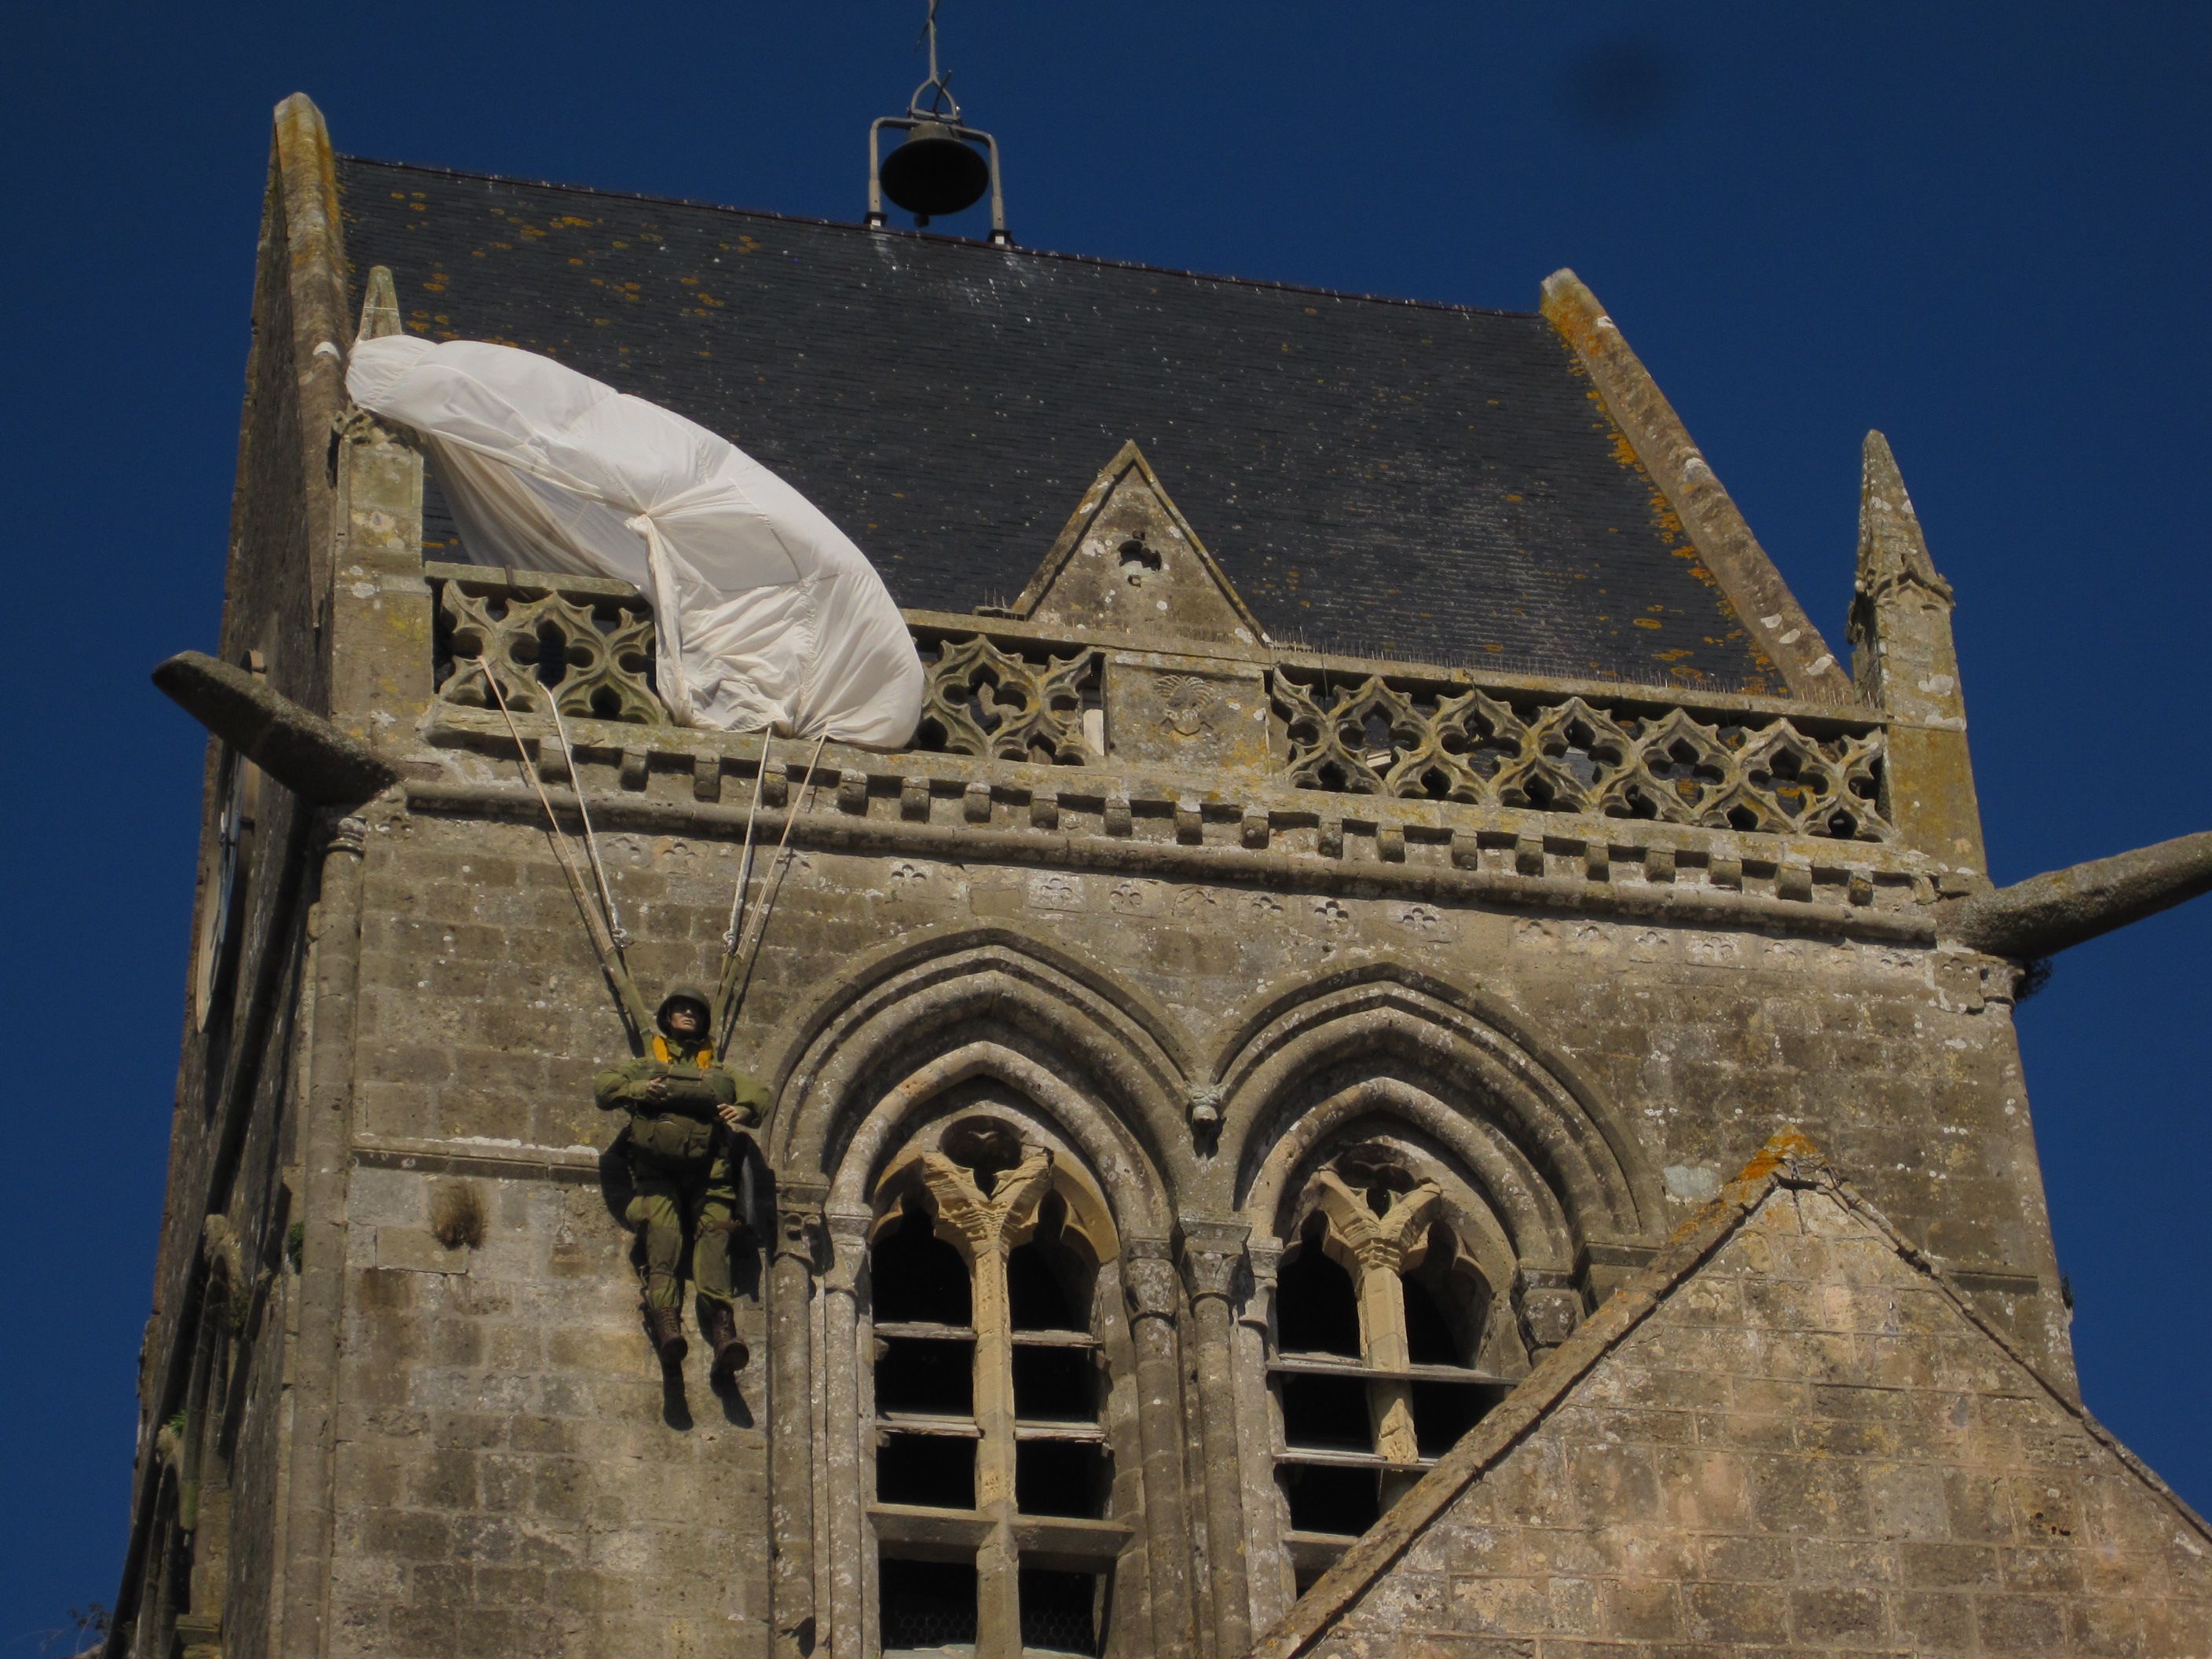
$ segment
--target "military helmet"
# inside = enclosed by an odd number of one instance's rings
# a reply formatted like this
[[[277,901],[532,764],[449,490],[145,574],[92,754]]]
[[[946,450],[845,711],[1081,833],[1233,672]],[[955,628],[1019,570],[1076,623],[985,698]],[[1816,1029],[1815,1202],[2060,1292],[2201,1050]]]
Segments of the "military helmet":
[[[668,988],[656,1011],[656,1021],[665,1034],[673,1035],[668,1032],[668,1012],[672,1005],[680,1001],[689,1001],[696,1005],[702,1013],[702,1025],[712,1019],[713,1002],[708,992],[696,982],[685,981],[674,982]]]

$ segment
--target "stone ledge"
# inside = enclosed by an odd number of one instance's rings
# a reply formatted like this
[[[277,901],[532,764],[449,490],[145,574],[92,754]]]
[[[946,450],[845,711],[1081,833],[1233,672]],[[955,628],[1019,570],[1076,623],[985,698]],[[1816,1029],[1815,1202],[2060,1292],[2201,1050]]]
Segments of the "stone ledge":
[[[586,1147],[556,1147],[511,1143],[412,1139],[357,1133],[352,1142],[352,1163],[360,1167],[496,1178],[541,1180],[581,1185],[595,1184],[599,1181],[603,1152]]]
[[[803,813],[791,830],[793,845],[818,850],[927,857],[954,861],[988,860],[1210,882],[1247,882],[1275,890],[1419,896],[1456,902],[1488,902],[1578,912],[1825,933],[1906,943],[1933,944],[1935,916],[1924,908],[1867,907],[1687,883],[1590,879],[1589,874],[1523,874],[1522,867],[1460,869],[1449,862],[1446,845],[1421,843],[1427,856],[1393,862],[1255,849],[1227,842],[1200,845],[1121,835],[932,824],[904,818],[871,819],[836,811],[833,799],[823,811]],[[593,820],[599,828],[735,841],[743,833],[747,813],[741,808],[637,794],[594,793]],[[524,785],[408,781],[402,787],[410,810],[453,816],[541,820],[544,811],[533,790]],[[782,835],[787,812],[764,807],[756,823],[756,837],[767,845]],[[548,788],[550,801],[573,818],[577,799],[572,790]],[[1235,833],[1242,821],[1224,806],[1222,826]]]
[[[1684,869],[1741,864],[1775,883],[1797,876],[1849,887],[1852,903],[1878,902],[1874,888],[1902,882],[1932,891],[1935,866],[1923,856],[1893,842],[1813,836],[1368,793],[1310,790],[1257,776],[1224,785],[1220,771],[1199,776],[1147,765],[1054,766],[919,750],[890,754],[833,744],[822,752],[818,784],[853,817],[894,813],[927,823],[937,812],[958,811],[975,823],[1026,809],[1032,820],[1056,818],[1066,809],[1115,811],[1116,802],[1134,805],[1139,835],[1151,817],[1165,834],[1179,813],[1196,810],[1201,836],[1263,848],[1278,835],[1312,832],[1327,856],[1339,856],[1348,829],[1355,846],[1371,841],[1376,857],[1394,855],[1398,842],[1457,843],[1461,858],[1520,841],[1565,858],[1662,854]],[[614,794],[683,796],[712,806],[730,793],[748,798],[765,747],[759,735],[574,718],[567,727],[577,764],[608,774],[592,802]],[[457,752],[514,765],[518,732],[532,763],[547,783],[572,781],[549,720],[518,713],[513,731],[500,714],[440,703],[425,720],[422,764],[401,769],[410,778],[429,767],[452,768]],[[805,774],[811,744],[781,738],[763,787],[763,805],[780,807],[791,784]]]

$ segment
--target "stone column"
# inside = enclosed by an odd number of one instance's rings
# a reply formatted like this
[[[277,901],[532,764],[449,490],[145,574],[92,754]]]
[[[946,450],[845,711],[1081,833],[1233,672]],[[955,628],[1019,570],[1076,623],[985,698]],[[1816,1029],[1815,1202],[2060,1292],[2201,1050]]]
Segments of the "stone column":
[[[1150,1652],[1157,1659],[1175,1659],[1194,1650],[1194,1622],[1190,1604],[1188,1533],[1183,1496],[1182,1400],[1175,1328],[1179,1297],[1176,1275],[1164,1240],[1127,1240],[1121,1268],[1136,1366],[1152,1641]]]
[[[1006,1243],[1001,1228],[978,1249],[972,1262],[973,1329],[973,1410],[980,1430],[975,1468],[975,1505],[991,1525],[977,1550],[978,1612],[976,1652],[994,1656],[1019,1655],[1021,1649],[1017,1562],[1011,1530],[1016,1505],[1016,1442],[1012,1430],[1014,1413]]]
[[[827,1191],[820,1183],[778,1182],[776,1224],[769,1276],[768,1339],[769,1348],[771,1615],[775,1659],[805,1659],[816,1646],[811,1322],[814,1273],[821,1247],[823,1201]]]
[[[434,699],[433,608],[422,554],[423,461],[410,441],[357,408],[340,417],[336,434],[335,581],[331,592],[317,599],[331,606],[330,713],[333,724],[353,736],[374,744],[385,720],[410,724]],[[378,265],[368,275],[357,337],[366,340],[404,332],[390,270]]]
[[[1204,1497],[1214,1628],[1214,1653],[1221,1659],[1242,1659],[1252,1643],[1237,1401],[1233,1295],[1247,1229],[1241,1223],[1192,1221],[1185,1224],[1182,1264],[1192,1312],[1194,1359],[1200,1404]]]
[[[866,1556],[863,1501],[866,1455],[863,1441],[871,1431],[861,1413],[861,1368],[869,1363],[859,1347],[858,1279],[865,1261],[872,1217],[864,1212],[830,1212],[824,1217],[830,1261],[824,1279],[823,1351],[820,1366],[826,1396],[827,1436],[819,1506],[826,1515],[828,1539],[828,1647],[836,1654],[857,1654],[862,1650]]]
[[[301,1267],[296,1279],[292,1367],[297,1381],[290,1390],[289,1455],[282,1536],[283,1599],[275,1650],[285,1659],[318,1659],[326,1652],[329,1571],[333,1546],[336,1423],[346,1282],[347,1232],[346,1209],[359,981],[362,895],[368,823],[349,816],[329,827],[318,895],[309,914],[313,994],[307,1098],[299,1110],[297,1153],[301,1167]]]
[[[1232,1329],[1237,1362],[1235,1371],[1237,1410],[1248,1431],[1240,1437],[1248,1543],[1247,1577],[1254,1628],[1268,1629],[1291,1606],[1292,1582],[1282,1541],[1282,1499],[1275,1480],[1273,1414],[1275,1407],[1266,1370],[1270,1351],[1272,1306],[1283,1245],[1277,1240],[1252,1238],[1245,1245],[1251,1285]]]

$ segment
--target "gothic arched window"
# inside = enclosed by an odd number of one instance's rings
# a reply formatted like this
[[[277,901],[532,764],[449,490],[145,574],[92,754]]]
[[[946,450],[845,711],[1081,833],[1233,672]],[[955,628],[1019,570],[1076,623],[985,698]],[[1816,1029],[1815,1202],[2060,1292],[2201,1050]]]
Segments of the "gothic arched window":
[[[1397,1165],[1346,1156],[1312,1176],[1294,1212],[1301,1218],[1277,1273],[1270,1377],[1280,1413],[1276,1468],[1288,1515],[1290,1554],[1300,1592],[1511,1387],[1511,1380],[1482,1366],[1493,1350],[1491,1288],[1446,1218],[1442,1185]]]
[[[970,1118],[945,1133],[937,1146],[895,1159],[879,1183],[868,1261],[873,1343],[874,1494],[878,1649],[886,1655],[953,1648],[988,1659],[1105,1652],[1114,1565],[1130,1532],[1110,1517],[1115,1470],[1104,1412],[1109,1380],[1098,1270],[1115,1249],[1102,1201],[1054,1152],[998,1118]]]

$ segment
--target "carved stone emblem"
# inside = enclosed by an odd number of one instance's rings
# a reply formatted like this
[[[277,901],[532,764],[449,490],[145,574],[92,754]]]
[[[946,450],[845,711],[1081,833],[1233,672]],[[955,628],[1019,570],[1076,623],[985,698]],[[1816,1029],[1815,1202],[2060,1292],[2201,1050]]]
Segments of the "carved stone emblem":
[[[1449,931],[1443,914],[1435,907],[1420,902],[1399,906],[1393,913],[1393,920],[1407,931],[1427,939],[1436,939],[1444,938]]]
[[[1048,910],[1073,910],[1083,908],[1080,888],[1072,878],[1060,872],[1047,872],[1031,877],[1028,890],[1028,902],[1032,908]]]
[[[1211,728],[1221,691],[1216,684],[1198,675],[1163,675],[1157,684],[1164,707],[1159,723],[1183,738],[1194,738]]]

